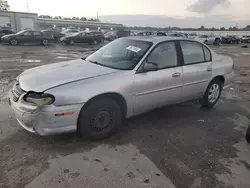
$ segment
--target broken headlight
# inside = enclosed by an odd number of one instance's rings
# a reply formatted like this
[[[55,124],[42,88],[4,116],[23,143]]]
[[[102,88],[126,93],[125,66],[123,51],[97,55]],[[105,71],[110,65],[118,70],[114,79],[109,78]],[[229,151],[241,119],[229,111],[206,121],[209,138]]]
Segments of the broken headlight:
[[[55,100],[55,97],[53,95],[44,93],[40,94],[36,93],[31,92],[33,93],[28,93],[24,98],[25,101],[36,105],[48,105],[52,104]]]

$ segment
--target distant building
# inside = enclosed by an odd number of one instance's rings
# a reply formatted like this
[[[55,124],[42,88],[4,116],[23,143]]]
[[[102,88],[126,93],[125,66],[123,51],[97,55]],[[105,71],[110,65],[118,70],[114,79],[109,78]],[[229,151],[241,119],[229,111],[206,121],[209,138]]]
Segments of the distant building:
[[[123,28],[123,24],[107,23],[92,21],[68,20],[55,19],[39,18],[38,19],[38,14],[34,13],[17,12],[7,11],[0,11],[0,27],[9,27],[15,32],[17,32],[26,29],[42,30],[43,29],[50,29],[54,28],[59,29],[66,28],[70,26],[84,30],[87,28],[91,30],[104,29]]]

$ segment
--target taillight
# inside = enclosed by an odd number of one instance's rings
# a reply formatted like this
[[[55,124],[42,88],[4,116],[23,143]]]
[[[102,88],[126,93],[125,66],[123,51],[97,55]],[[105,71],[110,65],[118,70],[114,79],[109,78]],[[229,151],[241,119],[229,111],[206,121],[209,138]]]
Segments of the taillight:
[[[54,38],[54,36],[55,35],[51,34],[51,37]]]

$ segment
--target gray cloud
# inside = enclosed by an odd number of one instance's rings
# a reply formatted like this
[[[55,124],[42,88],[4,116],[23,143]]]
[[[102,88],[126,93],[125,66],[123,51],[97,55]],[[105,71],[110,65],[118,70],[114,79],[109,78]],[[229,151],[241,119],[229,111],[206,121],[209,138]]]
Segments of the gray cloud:
[[[209,13],[212,9],[218,5],[222,5],[226,7],[228,7],[230,5],[230,1],[228,0],[199,0],[197,1],[186,9],[193,12],[202,13]]]

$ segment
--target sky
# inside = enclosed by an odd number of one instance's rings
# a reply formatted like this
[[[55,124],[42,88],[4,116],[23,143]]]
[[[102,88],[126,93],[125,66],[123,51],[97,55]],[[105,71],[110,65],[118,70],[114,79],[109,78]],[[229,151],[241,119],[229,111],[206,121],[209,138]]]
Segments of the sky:
[[[250,20],[250,13],[249,9],[250,5],[250,0],[72,0],[68,1],[54,0],[8,0],[10,7],[12,11],[27,11],[27,3],[30,12],[34,12],[40,15],[45,15],[71,17],[75,16],[80,17],[96,17],[98,11],[101,16],[106,15],[134,15],[136,14],[143,15],[164,16],[179,19],[198,19],[211,18],[225,21],[237,22]]]

